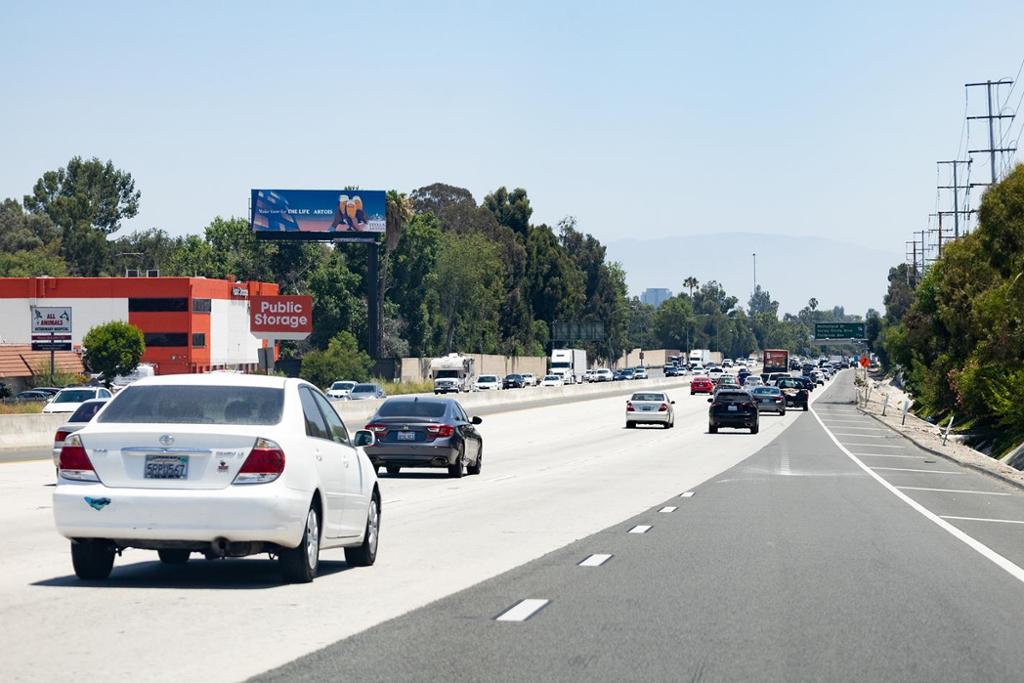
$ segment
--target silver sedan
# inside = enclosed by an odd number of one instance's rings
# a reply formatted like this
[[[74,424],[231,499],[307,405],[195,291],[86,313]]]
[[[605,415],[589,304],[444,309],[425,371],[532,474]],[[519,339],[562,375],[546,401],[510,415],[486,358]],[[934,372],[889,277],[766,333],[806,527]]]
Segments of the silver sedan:
[[[660,424],[667,428],[672,428],[674,424],[674,401],[670,400],[666,393],[659,392],[635,392],[626,403],[626,428],[631,429],[640,424]]]

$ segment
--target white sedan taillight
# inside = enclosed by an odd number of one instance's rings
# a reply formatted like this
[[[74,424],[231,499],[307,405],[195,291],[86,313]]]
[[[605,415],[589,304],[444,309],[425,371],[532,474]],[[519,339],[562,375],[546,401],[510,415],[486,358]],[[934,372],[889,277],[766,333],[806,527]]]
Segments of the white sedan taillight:
[[[99,482],[99,478],[82,444],[81,439],[77,434],[72,434],[65,440],[59,456],[58,465],[60,476],[66,479],[80,481]]]
[[[281,448],[276,442],[259,437],[235,478],[232,484],[258,484],[272,482],[280,476],[285,466],[285,454]]]

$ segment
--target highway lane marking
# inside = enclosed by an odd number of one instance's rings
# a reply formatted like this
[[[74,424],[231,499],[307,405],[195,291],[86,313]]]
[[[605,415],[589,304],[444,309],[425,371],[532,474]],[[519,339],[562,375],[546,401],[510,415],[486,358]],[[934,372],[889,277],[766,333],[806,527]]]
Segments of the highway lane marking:
[[[1024,521],[987,518],[980,518],[956,516],[943,515],[941,519],[987,522],[1017,524],[1024,524]]]
[[[851,447],[860,447],[883,448],[898,449],[902,449],[905,447],[902,445],[893,445],[871,444],[866,444],[852,443],[847,445]]]
[[[498,477],[487,480],[489,482],[495,482],[507,480],[515,477],[517,475],[511,474]]]
[[[694,495],[694,491],[688,491],[681,494],[680,497],[687,498],[691,497]]]
[[[859,424],[863,424],[865,420],[849,420],[834,418],[828,417],[830,418],[825,418],[830,422],[842,423]]]
[[[791,474],[789,456],[787,452],[782,455],[781,459],[780,468],[780,474],[784,476],[788,476]]]
[[[856,453],[857,456],[862,457],[868,456],[875,457],[905,458],[920,460],[927,456],[919,455],[896,454],[890,453]]]
[[[521,622],[528,619],[550,602],[548,599],[524,599],[508,610],[497,617],[495,621],[502,621]]]
[[[835,435],[838,436],[859,437],[862,438],[876,438],[880,439],[887,437],[880,436],[876,436],[864,434],[860,434],[842,433],[836,432]]]
[[[630,529],[627,533],[634,534],[644,534],[652,528],[652,525],[637,525]]]
[[[613,556],[610,554],[602,554],[592,554],[579,563],[578,566],[585,567],[597,567],[603,564]]]
[[[955,471],[933,470],[909,468],[887,467],[871,467],[875,470],[894,471],[928,473],[958,475],[966,474],[963,472]]]
[[[669,513],[673,512],[678,509],[676,506],[665,506],[659,510],[659,512],[664,513]]]
[[[824,423],[816,411],[811,412],[836,446],[859,467],[891,493],[927,519],[1005,571],[1020,582],[1024,583],[1024,569],[934,513],[884,479],[881,475],[874,471],[844,446]]]
[[[843,426],[842,429],[864,431],[868,431],[887,432],[891,430],[872,427],[863,427]]]
[[[898,489],[905,490],[958,493],[984,495],[1007,496],[1013,495],[1011,493],[1003,492],[969,490],[940,488],[905,486],[899,486]]]

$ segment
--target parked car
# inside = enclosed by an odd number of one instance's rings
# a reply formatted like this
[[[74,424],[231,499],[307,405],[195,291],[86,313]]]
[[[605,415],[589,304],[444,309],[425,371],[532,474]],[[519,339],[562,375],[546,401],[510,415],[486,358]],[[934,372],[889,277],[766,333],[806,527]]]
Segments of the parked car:
[[[761,386],[750,388],[749,392],[755,401],[757,407],[760,412],[775,412],[781,415],[785,415],[786,409],[786,405],[784,397],[781,390],[777,387]]]
[[[560,375],[549,375],[551,374],[545,376],[541,382],[540,387],[560,387],[564,386],[564,378]]]
[[[525,381],[522,375],[516,374],[510,374],[505,376],[502,382],[502,388],[507,389],[520,388],[524,388],[525,384]]]
[[[381,399],[386,398],[386,394],[380,385],[373,383],[362,383],[353,387],[346,398],[353,401],[360,400]]]
[[[645,380],[649,378],[648,373],[646,367],[639,366],[634,368],[633,379],[639,380],[643,379]]]
[[[805,387],[802,379],[793,377],[787,377],[779,380],[776,385],[781,391],[784,397],[786,405],[797,408],[801,408],[806,412],[809,408],[809,392]]]
[[[475,391],[498,390],[502,389],[503,384],[502,379],[495,375],[480,375],[475,382],[473,387]]]
[[[354,381],[339,380],[332,383],[326,393],[329,398],[338,399],[343,399],[348,397],[352,390],[358,383]]]
[[[638,392],[633,394],[626,404],[626,429],[633,429],[639,424],[660,424],[667,428],[674,428],[674,402],[668,398],[667,394],[660,392]]]
[[[109,576],[117,552],[128,547],[156,550],[164,564],[184,564],[195,551],[209,558],[236,557],[262,553],[276,555],[285,581],[309,582],[317,575],[321,548],[343,547],[349,565],[373,565],[377,552],[381,506],[375,469],[362,449],[375,441],[370,431],[349,432],[328,400],[316,387],[299,379],[239,374],[161,375],[141,380],[122,390],[87,426],[67,438],[60,453],[58,482],[53,494],[53,511],[58,532],[69,539],[75,575],[93,581]]]
[[[397,475],[403,467],[445,467],[451,477],[463,477],[463,467],[468,474],[479,474],[482,466],[483,439],[476,427],[483,421],[478,417],[469,418],[460,403],[454,399],[444,398],[396,397],[387,400],[381,405],[365,427],[376,436],[375,443],[365,450],[374,467],[385,467],[389,474]]]
[[[606,382],[615,380],[614,375],[610,369],[606,368],[599,368],[594,372],[595,380],[593,381],[600,382]]]
[[[26,390],[15,395],[12,400],[19,403],[26,402],[43,402],[47,401],[52,397],[44,392],[35,390]]]
[[[709,398],[709,433],[716,434],[721,427],[738,428],[749,428],[752,434],[757,434],[759,430],[759,413],[752,396],[745,391],[739,390],[737,391],[719,391],[713,398]]]
[[[522,375],[524,379],[524,386],[529,386],[534,387],[538,385],[538,381],[535,375],[531,373],[523,373]]]
[[[83,402],[75,412],[69,417],[67,422],[57,429],[55,433],[52,453],[55,467],[58,467],[60,452],[67,437],[85,427],[95,416],[98,412],[110,399],[103,398],[101,399],[91,399]]]
[[[42,413],[74,413],[83,402],[92,399],[101,398],[110,399],[113,395],[108,389],[101,387],[72,387],[60,390],[42,409]]]
[[[695,376],[690,383],[690,394],[694,395],[698,393],[705,393],[712,394],[714,391],[714,384],[708,376]]]
[[[53,396],[60,392],[62,388],[54,387],[35,387],[31,390],[35,391],[39,391],[47,394],[52,397]]]

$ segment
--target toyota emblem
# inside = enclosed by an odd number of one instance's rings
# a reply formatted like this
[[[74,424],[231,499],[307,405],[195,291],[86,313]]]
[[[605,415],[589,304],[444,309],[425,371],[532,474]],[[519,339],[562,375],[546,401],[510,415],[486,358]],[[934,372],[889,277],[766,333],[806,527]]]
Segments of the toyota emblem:
[[[174,443],[175,439],[172,435],[162,435],[159,439],[160,444],[164,446],[170,446]]]

